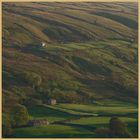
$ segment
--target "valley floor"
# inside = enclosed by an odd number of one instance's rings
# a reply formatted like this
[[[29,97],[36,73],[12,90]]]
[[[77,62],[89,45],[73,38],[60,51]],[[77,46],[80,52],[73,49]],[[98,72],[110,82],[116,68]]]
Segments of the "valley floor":
[[[57,138],[67,138],[88,137],[97,137],[94,131],[98,128],[104,127],[108,127],[109,121],[111,117],[116,116],[118,117],[127,124],[127,127],[130,133],[135,137],[137,137],[137,106],[135,105],[131,105],[126,103],[122,104],[118,103],[119,104],[103,105],[97,105],[89,104],[91,105],[75,104],[59,104],[52,106],[43,105],[34,107],[27,108],[29,109],[30,117],[30,119],[34,119],[47,118],[50,123],[49,125],[43,126],[38,126],[28,127],[18,128],[14,129],[14,133],[13,137],[19,138],[17,137],[29,138],[34,137]]]

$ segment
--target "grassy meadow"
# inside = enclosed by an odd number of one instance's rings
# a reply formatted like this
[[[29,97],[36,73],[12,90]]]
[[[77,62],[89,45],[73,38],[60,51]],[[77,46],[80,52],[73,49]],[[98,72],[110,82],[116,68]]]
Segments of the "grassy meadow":
[[[3,45],[2,52],[2,92],[3,130],[3,137],[18,138],[92,138],[101,137],[105,138],[112,137],[118,138],[123,137],[130,137],[134,138],[138,137],[138,38],[138,6],[136,2],[129,2],[125,3],[121,2],[66,2],[46,2],[14,3],[2,2],[2,41]],[[112,117],[117,117],[120,124],[113,127],[117,127],[121,130],[115,133],[110,130],[110,122]],[[30,120],[39,120],[47,119],[49,125],[28,126],[27,123]],[[56,99],[56,105],[48,104],[49,99]],[[40,45],[43,42],[45,46]],[[17,112],[18,116],[14,116]],[[23,120],[27,120],[26,124]]]
[[[13,136],[16,137],[26,137],[24,138],[31,137],[53,137],[55,138],[60,137],[58,138],[64,137],[62,138],[71,137],[69,138],[76,137],[92,137],[97,137],[95,132],[94,132],[97,128],[104,127],[108,127],[108,123],[110,119],[110,117],[117,114],[121,120],[125,122],[127,124],[128,130],[132,133],[135,138],[138,134],[137,129],[137,124],[138,120],[137,115],[132,115],[130,114],[137,113],[137,109],[135,105],[134,106],[130,108],[125,105],[120,107],[97,106],[93,105],[89,105],[71,104],[66,105],[67,104],[59,104],[61,105],[57,105],[50,108],[50,106],[37,106],[30,109],[29,108],[29,113],[31,118],[47,118],[51,124],[47,126],[39,126],[20,128],[15,128]],[[103,112],[107,113],[102,116],[96,116],[93,114],[100,114],[99,112]],[[63,106],[65,106],[66,110],[65,111]],[[83,110],[76,110],[77,108]],[[108,115],[108,112],[112,113]],[[88,113],[84,114],[86,113],[88,109]],[[129,113],[128,115],[123,115],[126,114]],[[75,110],[74,112],[72,111]],[[92,114],[93,116],[90,115]],[[98,113],[97,112],[98,109]]]

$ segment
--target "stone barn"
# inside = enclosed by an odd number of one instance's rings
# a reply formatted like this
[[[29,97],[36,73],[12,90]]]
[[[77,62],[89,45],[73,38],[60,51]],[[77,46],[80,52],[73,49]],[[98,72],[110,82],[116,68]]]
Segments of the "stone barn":
[[[55,105],[56,104],[56,100],[54,99],[49,99],[48,102],[49,105]]]
[[[34,119],[36,120],[31,120],[28,122],[28,126],[38,126],[45,125],[49,125],[49,123],[47,119]]]

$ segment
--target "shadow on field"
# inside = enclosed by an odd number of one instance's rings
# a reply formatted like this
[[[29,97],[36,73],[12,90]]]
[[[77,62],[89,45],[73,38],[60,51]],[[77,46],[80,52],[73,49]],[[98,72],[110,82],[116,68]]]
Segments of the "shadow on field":
[[[95,137],[95,136],[94,132],[93,134],[48,134],[40,135],[34,136],[36,135],[31,135],[27,136],[29,135],[25,136],[23,136],[19,135],[21,136],[17,135],[14,135],[14,138],[22,138],[20,137],[25,138],[91,138]]]
[[[68,126],[79,128],[85,129],[92,132],[97,128],[94,126],[85,125],[77,124],[67,123],[59,122],[61,123],[56,123],[58,124]]]
[[[62,117],[67,118],[71,117],[75,117],[78,115],[73,115],[62,111],[58,111],[58,110],[47,107],[41,106],[37,106],[35,107],[30,107],[32,108],[29,107],[28,109],[30,114],[35,117],[47,117],[45,116],[50,117],[61,117],[64,118]]]

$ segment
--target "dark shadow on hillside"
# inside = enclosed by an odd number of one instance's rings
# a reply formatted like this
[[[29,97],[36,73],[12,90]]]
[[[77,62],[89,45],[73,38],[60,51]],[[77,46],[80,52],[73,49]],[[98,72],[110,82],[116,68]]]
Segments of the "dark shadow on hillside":
[[[59,117],[66,118],[73,117],[77,117],[77,115],[74,115],[67,113],[63,111],[57,110],[52,108],[40,106],[36,106],[35,108],[32,107],[31,109],[29,106],[28,110],[31,115],[35,117]]]
[[[92,132],[97,128],[95,126],[85,125],[78,124],[66,123],[56,123],[58,124],[68,126],[79,128],[85,129]]]
[[[105,12],[97,12],[99,13],[95,12],[92,12],[92,13],[97,15],[100,16],[114,20],[124,25],[136,30],[137,28],[138,30],[138,23],[135,21],[129,18],[119,15],[117,15]]]
[[[44,133],[46,134],[41,135],[43,134],[38,135],[40,134],[37,135],[37,136],[33,134],[31,135],[32,134],[27,135],[29,134],[25,135],[21,136],[22,135],[16,135],[16,134],[12,137],[10,138],[94,138],[95,136],[94,135],[96,134],[92,133],[94,134],[71,134],[67,133],[63,134],[48,134]]]
[[[95,63],[91,63],[91,62],[79,57],[73,57],[73,60],[76,65],[78,65],[78,66],[82,71],[91,73],[97,75],[97,74],[102,75],[110,75],[111,71],[111,70],[105,67]]]

